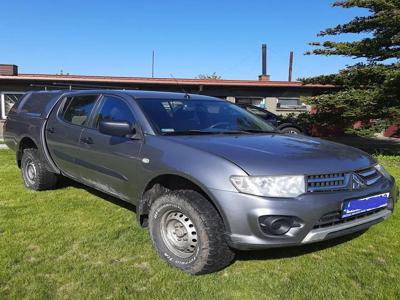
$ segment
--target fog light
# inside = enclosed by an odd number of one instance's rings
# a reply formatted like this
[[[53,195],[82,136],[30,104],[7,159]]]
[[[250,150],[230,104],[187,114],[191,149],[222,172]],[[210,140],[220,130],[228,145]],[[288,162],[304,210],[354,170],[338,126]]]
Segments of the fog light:
[[[263,216],[258,219],[263,232],[270,235],[283,235],[285,234],[293,227],[294,223],[294,219],[293,217],[281,216]]]

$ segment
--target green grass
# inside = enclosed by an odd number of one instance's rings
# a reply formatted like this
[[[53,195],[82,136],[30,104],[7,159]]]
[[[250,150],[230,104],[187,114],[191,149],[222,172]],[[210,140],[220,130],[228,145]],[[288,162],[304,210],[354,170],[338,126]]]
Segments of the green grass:
[[[49,192],[34,192],[26,190],[23,186],[11,150],[1,150],[0,158],[0,299],[43,298],[78,299],[128,298],[147,299],[254,299],[258,298],[281,299],[299,298],[308,299],[346,298],[351,299],[400,299],[400,220],[398,211],[389,219],[359,236],[297,248],[272,250],[257,252],[239,253],[238,258],[231,266],[215,274],[193,277],[172,268],[158,258],[151,245],[148,232],[137,226],[134,212],[107,200],[98,194],[78,186],[70,186]],[[378,157],[389,171],[400,180],[400,156]]]

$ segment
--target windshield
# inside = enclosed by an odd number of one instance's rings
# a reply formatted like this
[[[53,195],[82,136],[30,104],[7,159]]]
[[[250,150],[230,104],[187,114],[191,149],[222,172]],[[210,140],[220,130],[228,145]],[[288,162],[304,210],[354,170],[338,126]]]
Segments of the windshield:
[[[241,108],[228,102],[213,100],[179,100],[157,99],[137,99],[139,104],[149,120],[158,132],[165,135],[192,134],[235,133],[254,133],[275,132],[275,129],[261,119]]]

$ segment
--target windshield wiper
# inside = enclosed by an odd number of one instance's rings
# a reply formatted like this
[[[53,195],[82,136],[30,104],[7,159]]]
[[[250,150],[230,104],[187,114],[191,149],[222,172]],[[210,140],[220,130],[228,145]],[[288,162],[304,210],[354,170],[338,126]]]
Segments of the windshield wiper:
[[[277,133],[277,131],[271,130],[270,131],[262,130],[247,129],[242,131],[245,131],[243,132],[252,133],[261,133],[259,134],[266,133]]]
[[[249,134],[249,132],[241,130],[237,130],[235,131],[217,131],[216,134],[234,134],[232,135],[237,134]]]
[[[162,134],[165,135],[212,135],[227,134],[225,135],[232,134],[248,134],[251,132],[239,130],[240,131],[215,131],[197,130],[189,130],[185,131],[181,131],[167,132]]]
[[[166,132],[162,134],[165,135],[199,135],[208,134],[212,134],[214,133],[209,131],[193,130],[186,130],[184,131],[178,131]]]

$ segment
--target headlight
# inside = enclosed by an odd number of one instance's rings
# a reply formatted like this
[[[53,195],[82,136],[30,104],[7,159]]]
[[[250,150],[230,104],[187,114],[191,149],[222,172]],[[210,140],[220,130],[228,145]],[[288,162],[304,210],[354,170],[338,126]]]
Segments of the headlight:
[[[376,165],[375,166],[376,170],[377,170],[385,177],[389,179],[391,178],[391,176],[382,165],[378,164]]]
[[[305,193],[305,176],[231,176],[231,182],[239,192],[260,196],[273,197],[295,197],[301,194]]]

